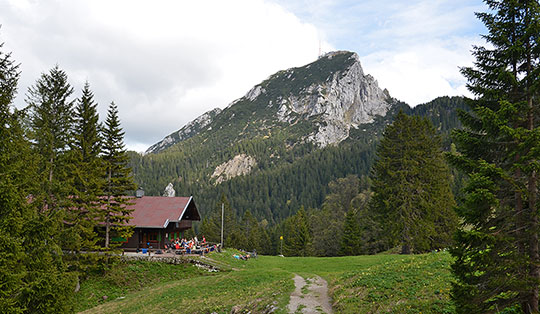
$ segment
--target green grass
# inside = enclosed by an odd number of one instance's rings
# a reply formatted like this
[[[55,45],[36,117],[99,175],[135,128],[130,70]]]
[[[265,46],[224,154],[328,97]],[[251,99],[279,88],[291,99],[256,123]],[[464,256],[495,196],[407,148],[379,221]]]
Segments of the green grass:
[[[87,313],[223,313],[229,313],[233,305],[242,310],[259,313],[268,307],[273,306],[284,308],[288,302],[290,292],[294,287],[290,273],[280,270],[261,271],[256,269],[244,268],[246,261],[238,261],[238,266],[233,261],[231,267],[237,266],[242,268],[235,271],[216,273],[210,275],[182,279],[166,283],[159,283],[153,286],[134,293],[129,294],[123,299],[118,299],[88,310]]]
[[[396,259],[392,260],[364,269],[356,269],[342,274],[333,281],[333,291],[334,309],[339,313],[445,313],[454,313],[455,310],[449,298],[452,279],[449,267],[452,257],[447,253],[438,253],[412,256],[400,256]]]
[[[113,267],[105,274],[94,274],[82,282],[81,289],[76,295],[76,311],[79,312],[116,299],[125,297],[129,294],[160,283],[175,281],[181,278],[187,278],[198,277],[208,274],[189,264],[171,265],[173,264],[158,263],[138,261],[139,262],[121,262]]]
[[[126,280],[118,278],[123,273],[117,273],[109,278],[96,278],[82,284],[83,295],[88,296],[92,290],[94,303],[86,302],[84,308],[103,302],[99,300],[104,290],[96,290],[103,285],[107,288],[110,301],[88,310],[87,313],[229,313],[234,306],[241,313],[259,313],[271,306],[279,308],[274,313],[286,313],[290,293],[294,290],[293,273],[308,278],[317,275],[327,279],[335,313],[455,313],[449,299],[451,277],[449,269],[451,258],[448,253],[440,253],[408,256],[396,255],[384,255],[328,258],[313,258],[260,256],[256,259],[245,261],[234,259],[235,251],[226,251],[222,254],[214,253],[203,259],[205,263],[220,267],[228,271],[202,274],[196,267],[185,265],[177,266],[171,265],[161,266],[144,264],[145,270],[141,272],[148,280],[133,279],[141,277],[140,271]],[[125,284],[130,288],[117,293],[112,288],[117,283],[116,289]],[[79,297],[79,301],[85,301],[85,297]],[[151,271],[154,267],[162,270]],[[116,298],[124,295],[123,299]]]

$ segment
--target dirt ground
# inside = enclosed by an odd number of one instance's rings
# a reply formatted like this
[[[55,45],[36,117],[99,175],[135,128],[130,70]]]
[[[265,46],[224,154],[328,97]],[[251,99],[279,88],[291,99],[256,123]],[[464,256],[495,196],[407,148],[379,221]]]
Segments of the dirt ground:
[[[301,313],[305,314],[318,313],[325,313],[329,314],[333,313],[328,295],[328,291],[327,282],[319,276],[315,276],[305,279],[300,276],[295,274],[294,280],[295,284],[295,290],[291,295],[290,301],[288,307],[289,313]]]

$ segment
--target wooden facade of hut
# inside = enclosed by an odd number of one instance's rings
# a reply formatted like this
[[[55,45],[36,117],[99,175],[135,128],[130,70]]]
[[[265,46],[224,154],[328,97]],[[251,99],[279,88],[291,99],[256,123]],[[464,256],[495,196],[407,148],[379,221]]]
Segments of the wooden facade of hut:
[[[134,227],[133,235],[128,239],[124,240],[121,247],[127,250],[133,250],[151,247],[155,249],[163,249],[166,242],[178,238],[182,238],[184,232],[192,227],[192,222],[201,220],[200,214],[194,201],[193,197],[170,197],[148,196],[133,197],[131,208],[135,210],[131,214],[132,218],[128,224]]]

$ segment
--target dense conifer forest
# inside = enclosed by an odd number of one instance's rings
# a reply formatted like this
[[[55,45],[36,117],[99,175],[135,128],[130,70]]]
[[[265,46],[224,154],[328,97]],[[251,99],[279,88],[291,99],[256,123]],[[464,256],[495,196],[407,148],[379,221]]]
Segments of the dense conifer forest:
[[[196,225],[194,232],[205,235],[209,240],[219,242],[220,234],[221,204],[226,203],[225,243],[229,246],[250,250],[254,249],[264,254],[335,256],[351,254],[371,254],[392,248],[398,238],[382,239],[387,232],[381,228],[384,219],[369,205],[372,195],[370,176],[380,139],[391,120],[399,111],[421,118],[429,125],[433,125],[432,135],[440,138],[439,144],[425,143],[429,148],[450,151],[450,130],[460,127],[457,110],[467,110],[463,99],[458,97],[440,97],[429,103],[412,108],[399,102],[385,119],[381,118],[369,126],[369,132],[361,127],[351,132],[350,138],[338,145],[319,149],[308,144],[288,150],[282,146],[282,140],[257,138],[235,144],[228,152],[227,157],[242,153],[258,157],[260,169],[250,174],[216,184],[207,178],[212,169],[207,169],[203,158],[196,158],[174,147],[161,153],[142,156],[131,152],[131,162],[138,182],[148,182],[144,185],[150,194],[160,194],[162,187],[151,188],[152,177],[158,172],[164,187],[167,180],[163,177],[178,177],[174,182],[176,193],[195,196],[204,218],[202,223]],[[421,246],[416,245],[415,253],[446,246],[450,242],[453,226],[443,231],[444,236],[433,243]],[[464,178],[454,171],[444,180],[452,190],[459,191]],[[223,153],[223,148],[204,145],[191,151],[211,156],[213,149]],[[277,161],[268,155],[268,151],[283,156]],[[438,197],[449,201],[454,199],[451,190],[449,195]],[[300,236],[304,247],[293,240]],[[301,236],[297,233],[302,229],[307,233]],[[299,225],[306,225],[307,229],[295,228]],[[451,201],[445,208],[451,210]],[[427,229],[442,232],[434,227]],[[176,170],[182,171],[179,176]]]
[[[239,217],[248,210],[259,220],[265,219],[272,224],[279,222],[295,213],[302,205],[306,208],[320,208],[329,190],[328,185],[331,181],[351,175],[362,176],[368,175],[375,156],[376,146],[385,127],[400,109],[409,114],[427,117],[436,127],[442,136],[445,149],[450,149],[449,131],[460,126],[456,111],[465,109],[464,99],[457,97],[442,97],[412,109],[405,104],[396,102],[394,109],[385,117],[371,124],[351,130],[351,137],[338,145],[318,149],[311,144],[299,144],[291,148],[286,145],[287,134],[274,134],[269,138],[258,137],[240,142],[228,147],[223,147],[220,143],[195,145],[196,138],[189,139],[177,146],[160,153],[143,156],[134,152],[130,152],[130,165],[134,172],[136,183],[143,187],[148,195],[161,195],[166,185],[171,181],[178,195],[194,195],[202,212],[209,213],[214,209],[223,193],[227,196]],[[214,169],[209,165],[208,159],[228,160],[241,152],[257,158],[258,169],[249,175],[237,177],[217,185],[209,178]]]
[[[41,75],[27,93],[27,108],[20,110],[12,107],[20,75],[19,68],[9,53],[5,53],[0,45],[0,250],[4,252],[0,258],[0,313],[73,313],[73,298],[81,280],[91,273],[103,273],[119,258],[114,249],[119,244],[108,241],[112,237],[125,236],[133,231],[120,223],[129,219],[130,211],[121,197],[133,189],[133,183],[127,163],[127,153],[124,147],[122,130],[115,105],[111,104],[104,127],[100,122],[89,83],[84,84],[80,99],[73,96],[74,89],[70,84],[66,73],[58,65]],[[105,223],[105,230],[98,226]]]

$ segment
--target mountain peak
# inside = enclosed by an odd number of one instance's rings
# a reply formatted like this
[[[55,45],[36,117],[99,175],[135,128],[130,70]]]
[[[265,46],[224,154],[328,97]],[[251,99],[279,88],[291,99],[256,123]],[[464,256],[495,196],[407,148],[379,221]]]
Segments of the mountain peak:
[[[319,129],[311,134],[306,139],[321,147],[338,143],[347,138],[351,127],[357,128],[361,124],[373,122],[376,115],[385,115],[390,106],[389,102],[390,96],[388,91],[380,89],[376,80],[370,75],[365,75],[361,66],[357,53],[346,51],[336,51],[327,53],[314,62],[302,67],[280,71],[261,84],[263,89],[276,88],[283,93],[277,97],[280,104],[277,114],[279,121],[293,123],[299,116],[306,117],[317,117],[314,122]],[[283,80],[289,81],[287,87],[282,86]]]
[[[336,50],[338,51],[334,51],[328,52],[320,56],[319,59],[324,58],[328,58],[330,59],[334,57],[334,56],[343,55],[354,58],[357,61],[359,61],[359,57],[357,53],[349,51],[341,50]]]
[[[222,111],[218,109],[203,115],[148,149],[146,153],[156,153],[186,139],[202,133],[218,137],[221,131],[227,133],[227,142],[234,143],[246,138],[265,135],[273,130],[289,129],[289,133],[302,142],[310,142],[320,147],[338,143],[349,137],[349,130],[363,124],[373,122],[377,115],[384,116],[390,107],[390,97],[388,92],[379,88],[376,80],[370,75],[364,74],[358,55],[349,51],[334,51],[323,55],[313,62],[301,67],[296,67],[276,72],[250,90],[242,97],[232,102]],[[236,132],[237,136],[231,136]]]

